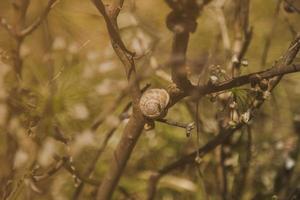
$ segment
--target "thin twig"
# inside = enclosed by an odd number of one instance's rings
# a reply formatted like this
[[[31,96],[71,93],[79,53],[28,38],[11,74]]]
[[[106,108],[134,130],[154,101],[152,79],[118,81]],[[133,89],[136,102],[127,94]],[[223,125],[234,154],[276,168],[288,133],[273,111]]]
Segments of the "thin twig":
[[[213,150],[218,146],[222,144],[227,140],[238,130],[245,124],[241,121],[233,127],[226,127],[221,129],[219,134],[216,137],[201,148],[189,154],[182,157],[176,161],[171,163],[172,164],[167,165],[156,172],[150,177],[148,185],[148,195],[147,200],[153,200],[155,197],[157,185],[159,181],[164,175],[169,173],[176,169],[183,167],[188,164],[196,162],[194,159],[198,152],[201,157]],[[292,42],[289,48],[278,64],[280,64],[277,67],[279,71],[290,65],[293,61],[297,54],[300,48],[300,36]],[[264,103],[264,99],[257,105],[252,104],[251,108],[249,108],[249,121],[253,117],[252,112],[260,107]],[[277,76],[270,84],[269,90],[270,92],[276,87],[280,80],[281,80],[282,76]]]
[[[297,7],[292,3],[287,0],[285,0],[285,3],[293,9],[293,11],[296,11],[299,15],[300,13],[300,8]]]
[[[232,47],[232,57],[230,61],[229,70],[232,71],[232,76],[234,77],[237,73],[238,75],[240,70],[239,70],[242,63],[242,60],[246,53],[251,41],[252,37],[252,27],[249,28],[249,15],[250,1],[248,0],[238,0],[234,1],[235,5],[235,9],[234,32],[234,41]]]
[[[168,119],[157,119],[156,121],[167,124],[171,126],[173,126],[183,128],[185,129],[186,136],[188,137],[192,134],[191,133],[195,126],[195,123],[194,122],[190,123],[186,123],[173,121]]]
[[[32,33],[34,30],[38,28],[41,23],[46,19],[50,11],[59,1],[60,0],[49,0],[47,5],[45,9],[39,17],[31,24],[25,28],[19,33],[17,34],[21,37],[24,37]]]
[[[300,64],[291,64],[289,65],[284,65],[278,66],[262,71],[249,74],[240,76],[235,78],[224,81],[219,84],[215,85],[208,85],[200,86],[199,88],[199,92],[203,94],[208,94],[217,92],[225,90],[227,90],[247,84],[251,83],[252,80],[257,76],[261,77],[263,79],[268,79],[279,76],[283,76],[283,75],[300,71]]]
[[[154,199],[156,191],[157,183],[159,182],[160,178],[164,176],[166,174],[171,172],[176,169],[183,167],[188,164],[190,163],[194,163],[195,162],[195,158],[199,152],[200,157],[202,157],[213,150],[218,146],[221,144],[230,137],[231,137],[233,133],[241,127],[241,125],[234,128],[229,128],[222,130],[221,131],[217,136],[202,147],[191,153],[180,158],[176,161],[162,168],[157,172],[152,175],[149,180],[148,191],[148,195],[147,199],[150,200]]]
[[[59,163],[62,159],[63,161],[63,167],[70,173],[81,181],[82,181],[91,185],[97,186],[101,183],[97,180],[91,179],[82,175],[82,174],[75,169],[71,163],[70,158],[68,157],[62,157],[58,155],[55,155],[54,157],[55,161],[56,159]]]
[[[220,155],[221,159],[220,159],[222,175],[222,184],[223,182],[222,187],[223,185],[222,192],[222,198],[223,200],[227,200],[228,192],[228,185],[227,166],[225,164],[226,158],[226,154],[224,149],[225,144],[222,144],[220,150],[221,151]]]
[[[31,177],[34,182],[39,182],[44,180],[47,179],[52,176],[60,170],[63,166],[65,161],[62,159],[58,161],[57,161],[54,167],[48,170],[47,172],[40,175],[36,174],[33,174],[32,177]]]
[[[2,17],[0,17],[0,24],[12,37],[16,36],[14,34],[12,25],[8,23],[6,19]]]
[[[240,152],[239,161],[240,159],[240,169],[239,173],[235,176],[235,179],[232,191],[232,199],[237,199],[235,200],[243,199],[243,197],[245,189],[247,183],[247,179],[249,172],[250,165],[252,154],[252,135],[251,128],[248,124],[247,126],[247,139],[246,144],[243,143],[241,144],[245,146],[245,148],[243,152]]]
[[[275,30],[277,25],[279,12],[280,12],[280,7],[282,0],[277,0],[277,4],[275,10],[272,20],[272,25],[270,31],[267,36],[265,42],[261,59],[261,65],[264,66],[265,66],[268,57],[268,53],[271,45],[271,42],[275,33]]]

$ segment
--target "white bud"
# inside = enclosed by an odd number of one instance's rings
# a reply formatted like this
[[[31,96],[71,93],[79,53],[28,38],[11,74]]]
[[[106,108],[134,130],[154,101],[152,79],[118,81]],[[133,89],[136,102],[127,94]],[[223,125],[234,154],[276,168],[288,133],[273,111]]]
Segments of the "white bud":
[[[265,91],[263,94],[263,98],[264,100],[268,99],[271,94],[269,91]]]
[[[285,162],[285,168],[289,170],[292,169],[295,165],[295,163],[294,159],[293,159],[290,157],[288,157]]]
[[[218,83],[219,78],[217,76],[213,75],[211,76],[210,77],[210,82],[214,85]]]
[[[241,63],[242,66],[247,67],[249,63],[248,62],[247,60],[242,60]]]
[[[232,109],[236,109],[237,108],[237,104],[234,100],[232,103],[230,103],[229,107]]]
[[[249,122],[250,118],[250,112],[248,109],[248,111],[242,114],[240,118],[240,121],[246,124]]]

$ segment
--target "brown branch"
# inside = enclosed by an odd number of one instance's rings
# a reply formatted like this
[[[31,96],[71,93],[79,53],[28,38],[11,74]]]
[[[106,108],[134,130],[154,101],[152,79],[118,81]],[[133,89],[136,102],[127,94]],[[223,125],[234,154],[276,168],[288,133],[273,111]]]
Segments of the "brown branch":
[[[252,38],[252,28],[249,28],[249,13],[250,1],[248,0],[236,0],[238,1],[234,1],[235,5],[235,11],[234,32],[234,40],[232,50],[232,54],[230,69],[233,73],[232,74],[234,77],[237,71],[238,73],[242,62],[242,60],[246,53]]]
[[[271,42],[275,33],[275,30],[277,25],[279,12],[280,12],[280,7],[282,0],[278,0],[277,3],[273,17],[272,25],[270,31],[267,36],[265,42],[265,44],[263,50],[261,61],[261,65],[264,66],[266,65],[267,57],[268,59],[268,54],[271,44]]]
[[[288,18],[288,17],[285,16],[284,18],[284,22],[285,21],[290,32],[292,36],[292,37],[296,37],[297,35],[297,31]]]
[[[19,37],[24,37],[32,33],[35,29],[39,27],[39,26],[47,17],[50,11],[59,1],[60,0],[49,0],[47,5],[45,9],[39,17],[30,25],[22,30],[20,31],[22,32],[18,33]]]
[[[210,134],[210,133],[205,130],[204,127],[204,123],[200,116],[200,113],[199,116],[197,118],[199,119],[196,119],[196,112],[195,112],[193,103],[189,101],[186,102],[186,106],[188,110],[188,111],[195,122],[196,123],[200,124],[199,125],[200,131],[201,133]]]
[[[152,175],[149,180],[148,191],[148,195],[147,199],[150,200],[154,199],[156,191],[157,184],[162,177],[168,173],[169,173],[179,168],[181,168],[190,163],[191,163],[195,162],[195,158],[199,152],[200,157],[202,157],[213,150],[233,135],[235,131],[239,129],[242,125],[236,126],[238,127],[232,128],[228,127],[227,129],[223,129],[215,138],[210,141],[205,145],[197,150],[189,154],[182,157],[176,161],[164,167],[157,172]]]
[[[227,200],[228,196],[228,177],[227,166],[225,165],[226,157],[227,157],[224,149],[226,145],[227,144],[222,144],[220,150],[221,151],[220,156],[221,157],[220,160],[221,165],[222,181],[222,190],[221,195],[222,193],[222,198],[223,200]]]
[[[89,178],[95,169],[97,162],[104,151],[110,139],[117,129],[119,125],[120,124],[116,124],[106,133],[103,141],[101,145],[97,151],[95,157],[94,157],[92,162],[87,168],[85,173],[83,175]],[[108,114],[113,112],[118,106],[126,95],[127,91],[126,89],[124,93],[123,91],[119,96],[116,101],[114,101],[113,105],[108,108],[106,112],[105,110],[102,115],[93,123],[91,127],[91,131],[94,132],[102,123],[105,119]],[[124,106],[124,107],[118,117],[121,121],[125,119],[124,114],[125,116],[132,105],[131,101]],[[82,182],[77,188],[74,193],[72,199],[75,200],[79,198],[80,198],[80,194],[82,190],[84,187],[84,182]],[[142,89],[141,91],[142,93],[148,89],[151,85],[150,84],[146,84]]]
[[[218,146],[222,144],[234,134],[238,130],[245,124],[243,122],[239,122],[233,127],[222,128],[219,133],[216,137],[201,148],[189,154],[182,157],[176,161],[166,166],[159,170],[150,177],[148,187],[148,195],[147,199],[150,200],[154,199],[158,182],[164,175],[173,171],[176,169],[181,168],[188,164],[195,162],[195,158],[198,154],[201,157],[213,150]],[[269,91],[271,92],[277,85],[281,79],[282,75],[275,71],[282,71],[280,70],[286,71],[280,68],[281,67],[283,68],[294,65],[290,65],[293,61],[297,54],[300,48],[300,36],[294,40],[285,54],[278,64],[280,64],[270,70],[272,75],[276,76],[270,84]],[[258,105],[252,105],[249,110],[250,114],[250,118],[252,118],[252,112],[263,104],[264,100],[261,100]],[[297,69],[300,70],[300,65],[298,65]],[[268,69],[265,73],[269,74]],[[289,67],[287,71],[291,70]]]
[[[231,199],[240,200],[238,199],[243,199],[245,187],[246,187],[247,181],[246,182],[249,172],[250,165],[252,154],[251,150],[252,148],[252,135],[251,128],[248,124],[247,129],[247,141],[241,144],[245,146],[243,152],[241,152],[239,157],[240,163],[240,170],[238,174],[235,177],[234,183],[232,191]]]
[[[188,31],[183,33],[174,35],[174,38],[172,50],[170,61],[170,65],[172,70],[172,79],[175,84],[181,89],[185,91],[189,90],[191,88],[191,84],[187,77],[187,73],[185,69],[185,62],[186,58],[185,58],[189,39],[189,35]]]
[[[120,36],[116,21],[121,8],[123,4],[123,1],[119,1],[119,4],[112,5],[108,5],[107,8],[105,6],[102,1],[103,0],[91,0],[97,9],[102,15],[103,16],[106,23],[107,29],[111,38],[112,44],[114,48],[121,48],[121,51],[123,51],[123,53],[128,54],[132,56],[135,54],[133,53],[126,48]],[[127,71],[127,77],[128,75],[128,70],[130,69],[126,69]],[[113,45],[117,45],[119,47],[117,47]]]
[[[13,38],[14,36],[14,34],[12,25],[8,23],[6,19],[2,17],[0,17],[0,24]]]
[[[267,70],[262,71],[249,74],[240,76],[235,78],[224,81],[219,84],[215,85],[211,85],[207,84],[202,86],[200,86],[198,90],[200,94],[208,94],[225,90],[227,90],[247,84],[251,83],[255,77],[259,76],[263,79],[269,79],[278,76],[282,76],[286,74],[292,73],[300,71],[300,64],[292,64],[288,65],[284,65],[276,66]]]
[[[294,2],[293,1],[285,0],[284,1],[286,5],[285,9],[289,11],[290,12],[295,12],[299,14],[300,14],[300,8],[299,8],[293,4]]]
[[[212,16],[215,16],[216,14],[217,21],[219,25],[220,31],[222,37],[223,45],[224,49],[227,54],[231,47],[230,40],[228,30],[224,13],[224,4],[227,2],[223,0],[216,2],[215,12],[212,12]]]
[[[0,18],[0,25],[5,28],[14,40],[15,42],[15,47],[13,50],[14,69],[19,79],[20,78],[21,78],[22,73],[21,75],[23,65],[23,61],[20,54],[21,46],[23,43],[24,39],[36,29],[47,16],[51,9],[58,1],[59,0],[49,0],[47,7],[38,19],[30,25],[28,27],[24,28],[26,19],[26,15],[30,1],[31,0],[14,0],[12,1],[13,11],[13,21],[12,25],[8,24],[4,18]]]
[[[275,85],[279,82],[283,75],[291,73],[298,72],[300,69],[300,64],[292,64],[293,61],[300,49],[300,36],[297,36],[292,42],[290,46],[284,55],[279,61],[275,62],[274,67],[273,67],[269,69],[258,72],[252,73],[234,78],[224,81],[219,84],[215,85],[208,84],[199,87],[199,92],[203,94],[207,94],[221,91],[230,89],[236,87],[251,83],[256,77],[259,77],[263,79],[268,79],[272,78]]]
[[[167,25],[170,30],[174,33],[171,56],[168,62],[172,70],[172,79],[175,84],[179,88],[183,91],[187,91],[191,89],[193,84],[188,80],[187,76],[187,72],[185,68],[186,56],[188,45],[189,39],[189,35],[196,30],[197,23],[196,21],[200,11],[202,10],[204,6],[210,2],[210,0],[203,1],[201,5],[199,5],[195,2],[189,1],[191,2],[187,2],[181,1],[183,2],[172,1],[166,0],[166,2],[172,9],[167,18]]]
[[[98,189],[97,198],[99,200],[106,200],[111,199],[113,193],[117,185],[127,163],[128,159],[129,159],[137,141],[142,132],[145,122],[144,116],[142,114],[139,109],[139,101],[141,94],[137,77],[136,76],[134,58],[133,59],[134,54],[129,51],[125,46],[119,34],[117,23],[117,17],[119,13],[123,3],[123,1],[119,1],[116,5],[108,5],[109,10],[105,8],[104,3],[100,0],[91,0],[94,5],[103,16],[106,23],[107,29],[111,39],[112,46],[115,52],[124,66],[126,73],[127,78],[130,86],[130,93],[132,97],[133,114],[130,118],[128,123],[124,129],[122,137],[113,154],[112,160],[109,165],[109,170],[103,179],[102,183]]]
[[[288,197],[287,200],[296,200],[300,198],[300,188],[298,187],[295,189],[294,190]]]
[[[65,161],[62,159],[60,160],[58,160],[53,168],[50,169],[45,173],[39,175],[37,174],[33,174],[32,177],[31,177],[34,182],[37,182],[42,181],[49,178],[50,177],[60,170],[63,166]]]
[[[109,6],[111,13],[108,13],[106,8],[101,0],[92,0],[92,1],[98,10],[103,16],[110,36],[113,48],[124,66],[129,84],[132,85],[130,91],[133,101],[133,113],[125,129],[122,137],[114,153],[114,155],[109,166],[109,170],[105,176],[102,183],[99,188],[97,196],[97,199],[104,200],[110,199],[117,185],[129,158],[144,126],[145,120],[138,107],[139,100],[140,94],[141,96],[135,71],[135,67],[132,53],[126,49],[119,34],[116,20],[117,16],[114,10],[121,8],[113,8]],[[243,76],[236,79],[225,82],[220,85],[211,87],[210,85],[200,89],[200,94],[204,94],[210,92],[227,89],[251,82],[248,76]],[[173,105],[178,101],[185,96],[186,91],[178,90],[171,93],[171,100],[169,107]],[[177,50],[178,44],[188,40],[187,34],[180,35],[180,41],[174,45],[176,48],[176,56],[179,50],[180,53],[186,51],[186,45],[180,45]],[[273,75],[278,75],[278,71],[272,70]],[[295,71],[295,66],[298,71],[297,65],[293,66],[293,71]],[[270,76],[270,74],[264,72],[266,76]],[[180,59],[182,63],[182,57]]]
[[[13,10],[13,23],[12,23],[14,36],[13,39],[15,40],[16,46],[13,50],[14,69],[18,77],[21,78],[21,74],[23,63],[20,53],[22,43],[24,38],[19,36],[18,33],[20,33],[23,28],[25,23],[25,19],[28,6],[29,6],[30,0],[14,0],[13,2],[12,0]]]
[[[291,189],[296,185],[294,180],[297,180],[292,177],[297,176],[295,173],[295,169],[297,169],[299,159],[300,145],[300,132],[299,128],[300,122],[299,117],[297,114],[294,119],[294,133],[296,134],[297,138],[296,144],[294,148],[288,153],[288,155],[287,159],[291,159],[293,160],[295,164],[291,166],[287,166],[287,160],[285,160],[281,166],[277,169],[277,171],[274,182],[273,194],[275,194],[280,197],[283,198],[288,194]]]
[[[124,98],[125,98],[129,90],[130,85],[126,90],[122,90],[122,92],[121,93],[113,103],[112,105],[108,107],[105,111],[102,112],[100,116],[96,118],[92,125],[90,129],[93,131],[95,131],[105,120],[108,114],[112,113],[120,104]],[[119,117],[119,119],[122,119],[123,117],[132,105],[132,102],[128,102],[130,103],[127,103]],[[141,89],[141,93],[142,93],[148,89],[151,85],[152,84],[147,84]]]
[[[113,128],[109,130],[106,134],[103,142],[101,146],[97,151],[95,156],[93,159],[92,163],[88,166],[87,167],[86,172],[84,172],[84,177],[90,177],[92,173],[95,169],[97,162],[104,151],[111,137],[117,129],[117,127],[113,127]],[[73,195],[72,200],[75,200],[80,199],[80,194],[84,187],[85,183],[86,182],[81,182],[75,191]]]
[[[103,200],[110,199],[117,185],[126,165],[128,160],[143,129],[145,122],[142,115],[138,116],[132,115],[128,123],[125,128],[121,139],[117,147],[113,152],[112,159],[109,165],[109,170],[105,176],[104,175],[103,181],[99,188],[97,196],[97,200]]]
[[[181,90],[173,91],[171,102],[169,106],[170,107],[176,103],[176,102],[190,94],[197,93],[199,96],[231,89],[237,87],[251,83],[256,77],[260,77],[262,79],[273,79],[273,81],[277,82],[281,79],[283,75],[300,71],[300,64],[292,64],[292,61],[299,51],[300,47],[300,35],[292,43],[292,44],[283,57],[279,61],[275,62],[274,67],[265,70],[236,77],[219,83],[214,85],[210,83],[205,84],[198,86],[192,86],[192,92],[186,93]]]
[[[70,173],[74,176],[81,181],[91,185],[98,186],[100,183],[100,181],[88,178],[89,177],[84,176],[74,168],[74,167],[70,160],[70,157],[65,157],[67,156],[62,157],[58,155],[56,155],[55,154],[54,159],[58,162],[62,161],[63,165],[61,166],[63,167]]]
[[[193,126],[192,123],[187,123],[172,121],[168,119],[157,119],[156,121],[167,124],[171,126],[179,127],[182,128],[186,129],[187,127],[191,127]]]

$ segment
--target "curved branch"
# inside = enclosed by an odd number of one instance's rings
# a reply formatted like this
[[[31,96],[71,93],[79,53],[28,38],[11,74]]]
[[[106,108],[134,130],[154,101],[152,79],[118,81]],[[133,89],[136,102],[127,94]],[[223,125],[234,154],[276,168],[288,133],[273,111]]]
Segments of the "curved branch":
[[[47,6],[43,12],[32,24],[25,28],[18,34],[20,37],[24,37],[30,34],[37,28],[38,28],[41,23],[45,20],[48,15],[50,11],[59,1],[60,0],[49,0]]]
[[[176,161],[162,168],[152,175],[149,180],[148,189],[148,200],[153,200],[155,196],[157,185],[160,179],[166,174],[171,172],[176,169],[183,167],[188,164],[193,163],[197,154],[202,157],[206,154],[213,150],[229,138],[238,130],[245,124],[243,122],[239,122],[234,128],[229,127],[227,128],[221,129],[219,134],[215,138],[199,149],[189,154],[182,157]],[[300,35],[292,42],[289,48],[286,53],[277,65],[273,68],[258,73],[266,79],[267,78],[275,77],[274,81],[270,83],[269,91],[273,90],[281,79],[284,74],[300,71],[300,65],[291,65],[298,52],[300,48]],[[235,87],[240,84],[245,84],[250,82],[250,77],[258,74],[257,73],[251,74],[235,78],[228,82],[223,87],[231,86]],[[262,101],[256,106],[253,105],[250,109],[250,118],[253,110],[260,107],[264,101]],[[206,92],[210,92],[207,89]]]
[[[202,157],[213,150],[233,135],[235,131],[242,127],[242,124],[240,124],[234,128],[232,128],[222,129],[220,133],[213,139],[207,143],[207,144],[195,151],[189,154],[182,157],[176,161],[162,168],[156,173],[151,176],[149,180],[148,191],[148,198],[146,199],[150,200],[154,199],[154,198],[156,191],[157,183],[159,182],[160,178],[169,173],[179,168],[181,168],[188,164],[193,163],[197,154],[197,150],[199,154],[201,158]]]
[[[145,122],[145,120],[139,108],[139,101],[141,94],[139,86],[139,82],[136,76],[135,66],[134,57],[133,59],[134,54],[129,51],[125,46],[120,36],[117,24],[117,18],[119,11],[122,7],[123,1],[118,1],[119,5],[108,5],[109,10],[106,9],[105,6],[101,0],[91,0],[94,5],[103,16],[106,24],[109,35],[111,40],[112,46],[115,52],[124,66],[129,84],[131,86],[129,91],[131,95],[132,99],[133,113],[128,122],[125,128],[121,139],[113,153],[112,158],[109,165],[109,170],[103,179],[102,183],[99,187],[96,199],[101,200],[106,200],[111,199],[113,193],[115,189],[124,170],[128,160],[129,159],[137,141],[142,132]]]
[[[286,66],[284,65],[278,66],[262,71],[249,74],[240,76],[235,78],[224,81],[219,84],[215,85],[211,85],[207,84],[203,86],[200,86],[198,91],[202,94],[206,94],[227,90],[247,84],[251,83],[252,79],[258,76],[263,79],[269,79],[278,76],[282,76],[286,74],[292,73],[300,71],[300,64],[291,64]]]

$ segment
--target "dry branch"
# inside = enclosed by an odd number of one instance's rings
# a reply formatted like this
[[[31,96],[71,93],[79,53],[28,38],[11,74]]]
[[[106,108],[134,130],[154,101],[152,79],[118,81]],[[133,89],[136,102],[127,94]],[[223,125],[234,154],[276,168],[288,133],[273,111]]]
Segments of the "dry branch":
[[[188,164],[195,163],[195,158],[198,154],[201,157],[213,150],[218,146],[222,144],[234,134],[238,130],[245,124],[242,122],[240,122],[233,127],[222,128],[219,133],[215,138],[199,149],[189,154],[182,157],[176,161],[162,168],[152,175],[149,181],[148,190],[148,195],[147,199],[150,200],[154,199],[156,193],[157,185],[160,179],[165,175],[179,168],[181,168]],[[273,90],[279,82],[284,74],[289,73],[295,72],[300,70],[300,65],[290,65],[293,61],[300,49],[300,36],[293,41],[284,56],[276,63],[274,67],[269,70],[264,71],[259,73],[254,73],[254,75],[261,74],[260,75],[266,78],[270,78],[275,77],[270,84],[269,91]],[[253,74],[246,75],[236,78],[229,82],[231,86],[235,85],[236,86],[242,83],[245,84],[251,81],[249,78],[253,76]],[[260,103],[255,106],[253,104],[249,111],[250,113],[250,117],[252,117],[252,112],[263,104],[264,101],[260,101]]]
[[[92,0],[93,3],[98,10],[102,15],[106,23],[107,29],[111,39],[112,46],[115,52],[124,66],[126,73],[127,78],[130,86],[130,93],[132,97],[133,113],[128,123],[125,128],[121,139],[118,145],[113,153],[112,159],[109,165],[109,170],[103,179],[102,183],[98,189],[97,198],[99,200],[107,200],[111,198],[114,191],[117,185],[129,158],[136,143],[138,139],[142,132],[145,123],[145,119],[139,109],[139,101],[141,94],[137,77],[136,76],[134,58],[134,54],[129,51],[125,46],[120,36],[117,24],[117,17],[123,4],[123,0],[114,5],[110,5],[106,8],[101,0]],[[109,8],[109,13],[107,8]]]
[[[49,0],[49,1],[45,9],[39,17],[30,25],[22,30],[20,31],[22,32],[18,33],[19,37],[24,37],[30,34],[36,29],[37,29],[42,22],[46,19],[50,11],[59,1],[60,0]]]

